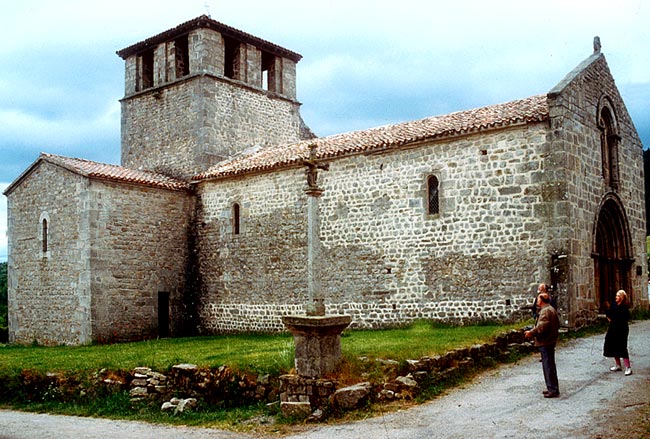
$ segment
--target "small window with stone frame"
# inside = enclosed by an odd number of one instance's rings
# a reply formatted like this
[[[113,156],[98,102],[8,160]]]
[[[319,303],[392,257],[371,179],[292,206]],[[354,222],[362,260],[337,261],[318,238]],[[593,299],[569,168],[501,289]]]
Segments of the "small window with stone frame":
[[[236,235],[235,236],[240,234],[240,230],[241,212],[240,205],[237,203],[233,203],[232,208],[232,227],[233,235]]]
[[[436,215],[440,213],[440,201],[439,186],[439,182],[438,178],[434,175],[429,175],[427,178],[427,214],[432,215]]]
[[[40,216],[38,225],[39,229],[39,238],[41,246],[40,251],[41,257],[46,259],[50,257],[50,220],[48,212],[42,212]]]
[[[47,253],[48,249],[48,226],[47,219],[44,218],[42,221],[42,251],[43,253]]]

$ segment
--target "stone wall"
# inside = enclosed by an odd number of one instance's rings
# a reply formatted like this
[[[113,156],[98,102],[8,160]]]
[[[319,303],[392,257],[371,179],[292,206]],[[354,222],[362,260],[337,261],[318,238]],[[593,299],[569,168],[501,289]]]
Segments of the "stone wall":
[[[531,304],[536,284],[547,279],[551,255],[546,252],[545,218],[535,215],[535,208],[541,203],[547,178],[542,167],[548,134],[547,124],[537,124],[455,139],[382,154],[350,156],[330,162],[330,171],[322,173],[319,183],[326,190],[320,199],[321,234],[321,282],[328,313],[352,315],[354,327],[382,327],[423,318],[460,321],[520,317],[522,308]],[[301,308],[307,295],[306,246],[307,220],[304,169],[291,170],[200,184],[199,242],[203,292],[202,320],[205,331],[283,329],[279,316]],[[440,179],[440,215],[427,215],[427,176],[434,174]],[[240,235],[232,234],[232,203],[241,205]]]
[[[193,207],[193,202],[190,193],[123,184],[116,184],[93,180],[91,184],[92,202],[87,209],[91,226],[92,313],[93,339],[101,341],[111,341],[141,339],[180,333],[182,323],[186,272],[188,261],[187,235]],[[159,304],[159,293],[167,294],[169,302],[164,299],[161,303],[169,306],[169,328],[158,328]]]
[[[605,97],[613,104],[621,139],[619,145],[618,157],[621,184],[615,195],[621,200],[632,235],[631,239],[633,257],[631,297],[641,305],[648,303],[646,282],[647,276],[645,245],[645,208],[642,146],[633,124],[603,56],[594,55],[576,76],[569,74],[567,83],[561,83],[551,94],[550,111],[553,136],[544,165],[544,171],[552,175],[558,186],[546,199],[548,208],[543,211],[554,225],[556,231],[549,243],[548,250],[555,249],[567,255],[569,271],[566,275],[566,300],[573,301],[573,313],[564,317],[570,325],[581,324],[581,314],[586,311],[593,317],[599,310],[599,294],[594,285],[594,261],[596,225],[601,203],[606,195],[613,192],[603,177],[602,162],[601,131],[597,124],[599,104]],[[612,286],[613,291],[624,286]]]
[[[297,102],[275,97],[266,92],[234,84],[232,80],[204,75],[195,75],[179,82],[122,100],[122,166],[148,169],[176,177],[189,178],[203,171],[212,165],[246,148],[294,142],[300,140],[302,125]]]
[[[8,196],[8,210],[9,248],[8,271],[9,339],[10,343],[73,344],[91,342],[91,310],[90,246],[86,208],[89,198],[88,181],[57,166],[41,161]],[[43,251],[43,219],[47,220],[47,250]]]
[[[165,293],[165,303],[169,308],[169,335],[178,332],[182,323],[187,262],[187,234],[193,208],[193,199],[189,193],[125,184],[117,184],[89,179],[42,160],[9,195],[9,310],[10,342],[26,344],[34,342],[41,344],[82,344],[94,341],[113,341],[139,339],[158,336],[159,293]],[[43,247],[43,219],[47,222],[47,252]]]

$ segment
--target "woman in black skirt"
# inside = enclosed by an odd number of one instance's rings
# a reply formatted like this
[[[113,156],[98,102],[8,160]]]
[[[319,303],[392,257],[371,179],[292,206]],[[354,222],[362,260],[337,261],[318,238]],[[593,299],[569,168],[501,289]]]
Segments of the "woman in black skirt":
[[[629,302],[627,294],[624,290],[619,290],[616,294],[615,301],[606,313],[607,318],[610,323],[605,337],[604,352],[604,357],[613,357],[615,361],[615,365],[610,368],[611,371],[622,371],[621,358],[623,358],[625,366],[625,375],[631,375],[632,372],[627,345],[628,340],[629,328],[628,323],[630,319]]]

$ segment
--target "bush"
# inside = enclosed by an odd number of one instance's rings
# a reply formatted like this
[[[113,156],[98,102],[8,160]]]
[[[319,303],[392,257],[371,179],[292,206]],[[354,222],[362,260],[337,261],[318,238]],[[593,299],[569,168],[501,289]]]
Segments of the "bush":
[[[650,319],[650,309],[646,308],[638,307],[631,311],[631,316],[633,320],[646,320]]]
[[[7,292],[8,288],[7,281],[7,262],[2,262],[0,265],[0,305],[7,305]]]
[[[7,284],[7,262],[2,262],[4,263],[0,263],[0,343],[6,343],[8,339],[8,319]]]

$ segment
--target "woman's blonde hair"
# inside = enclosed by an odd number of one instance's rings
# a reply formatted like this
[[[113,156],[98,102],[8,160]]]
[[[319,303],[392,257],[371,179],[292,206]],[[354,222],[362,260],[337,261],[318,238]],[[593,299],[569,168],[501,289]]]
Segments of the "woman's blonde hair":
[[[624,290],[620,289],[622,290],[618,290],[616,294],[617,295],[621,294],[623,297],[623,301],[621,302],[625,305],[629,305],[629,301],[627,293]]]

